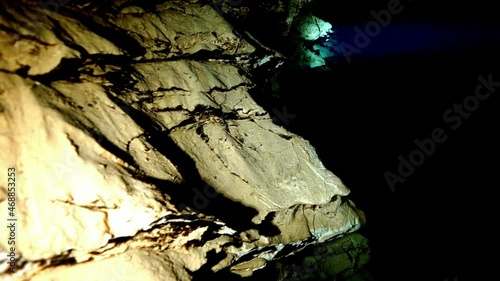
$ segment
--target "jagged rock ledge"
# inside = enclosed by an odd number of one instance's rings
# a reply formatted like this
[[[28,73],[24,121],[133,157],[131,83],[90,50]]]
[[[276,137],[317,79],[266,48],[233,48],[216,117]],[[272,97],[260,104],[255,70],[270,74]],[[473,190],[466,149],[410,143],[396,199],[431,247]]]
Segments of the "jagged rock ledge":
[[[156,1],[139,5],[137,1],[75,2],[45,7],[30,1],[3,1],[0,9],[0,171],[14,166],[17,171],[16,207],[17,226],[15,250],[18,258],[15,273],[9,271],[7,233],[2,231],[0,237],[0,280],[193,280],[193,273],[208,266],[213,273],[225,269],[245,277],[265,266],[267,261],[292,254],[310,244],[317,244],[357,230],[364,221],[363,215],[347,197],[349,190],[338,177],[324,167],[309,142],[273,123],[269,113],[257,104],[248,93],[254,86],[251,71],[273,58],[280,61],[280,55],[262,46],[233,28],[209,1]],[[3,215],[8,207],[7,177],[0,177],[0,210]]]

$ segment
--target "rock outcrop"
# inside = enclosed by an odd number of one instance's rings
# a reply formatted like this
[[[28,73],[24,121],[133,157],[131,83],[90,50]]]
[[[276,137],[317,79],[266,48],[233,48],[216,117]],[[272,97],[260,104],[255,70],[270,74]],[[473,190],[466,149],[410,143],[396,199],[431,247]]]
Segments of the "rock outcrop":
[[[8,244],[10,232],[0,231],[0,280],[193,280],[193,272],[209,265],[211,271],[229,270],[242,276],[248,276],[271,260],[292,254],[310,244],[317,244],[357,230],[364,221],[363,215],[347,197],[349,190],[338,177],[324,167],[309,142],[273,123],[270,114],[250,97],[249,90],[258,86],[252,79],[252,71],[257,67],[281,60],[280,55],[229,24],[211,1],[153,1],[140,4],[136,1],[61,1],[43,1],[3,1],[0,10],[0,149],[0,213],[3,221],[7,222],[10,197],[15,198],[15,245]],[[9,166],[15,169],[15,197],[11,196],[7,174]],[[14,245],[16,257],[15,263],[7,256]]]

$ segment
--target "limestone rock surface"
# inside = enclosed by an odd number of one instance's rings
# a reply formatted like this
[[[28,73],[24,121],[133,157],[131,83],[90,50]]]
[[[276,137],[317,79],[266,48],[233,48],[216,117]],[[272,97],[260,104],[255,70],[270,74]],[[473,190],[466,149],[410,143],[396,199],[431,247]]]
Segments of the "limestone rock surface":
[[[207,268],[212,272],[227,270],[244,277],[265,266],[267,261],[294,253],[309,244],[317,244],[357,230],[364,222],[364,216],[347,197],[349,190],[338,177],[324,167],[314,149],[308,141],[273,123],[270,114],[255,102],[249,92],[256,86],[251,74],[258,61],[276,54],[254,42],[227,22],[211,1],[156,1],[140,4],[136,1],[73,2],[60,0],[47,7],[35,1],[3,1],[0,7],[0,169],[4,175],[9,167],[16,168],[16,258],[15,273],[10,272],[8,232],[0,231],[0,280],[193,280],[194,272]],[[3,222],[8,218],[8,181],[6,176],[0,176],[0,212]]]

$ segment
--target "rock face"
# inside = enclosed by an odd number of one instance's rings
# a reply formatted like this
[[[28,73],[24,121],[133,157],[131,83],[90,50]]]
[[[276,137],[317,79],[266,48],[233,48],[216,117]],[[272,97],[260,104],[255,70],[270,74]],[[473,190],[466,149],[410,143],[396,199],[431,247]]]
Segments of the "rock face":
[[[364,221],[363,215],[346,196],[350,193],[338,177],[324,167],[310,144],[302,138],[273,123],[270,114],[256,103],[249,94],[250,88],[257,87],[251,79],[254,68],[280,59],[279,55],[233,27],[223,17],[218,6],[209,1],[153,1],[139,5],[137,1],[72,2],[61,0],[44,4],[27,1],[2,2],[0,8],[0,169],[0,213],[4,222],[16,215],[15,232],[0,232],[0,280],[193,280],[193,272],[208,267],[213,273],[224,269],[245,277],[265,266],[267,261],[294,253],[309,244],[320,243],[357,230]],[[15,197],[9,192],[8,167],[15,168]],[[15,198],[15,213],[8,212],[10,198]],[[7,254],[12,252],[17,256],[14,263]]]

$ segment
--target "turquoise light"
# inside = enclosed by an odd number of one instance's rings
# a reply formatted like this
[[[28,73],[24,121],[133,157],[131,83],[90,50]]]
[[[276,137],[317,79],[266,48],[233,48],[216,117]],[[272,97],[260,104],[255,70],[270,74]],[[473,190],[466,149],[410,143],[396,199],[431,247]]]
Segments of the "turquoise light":
[[[334,32],[330,23],[323,20],[310,14],[301,17],[297,24],[297,28],[301,39],[311,42],[315,44],[302,44],[298,47],[297,54],[299,66],[313,68],[323,66],[326,64],[326,59],[331,57],[334,55],[329,46],[324,44],[326,43]]]

